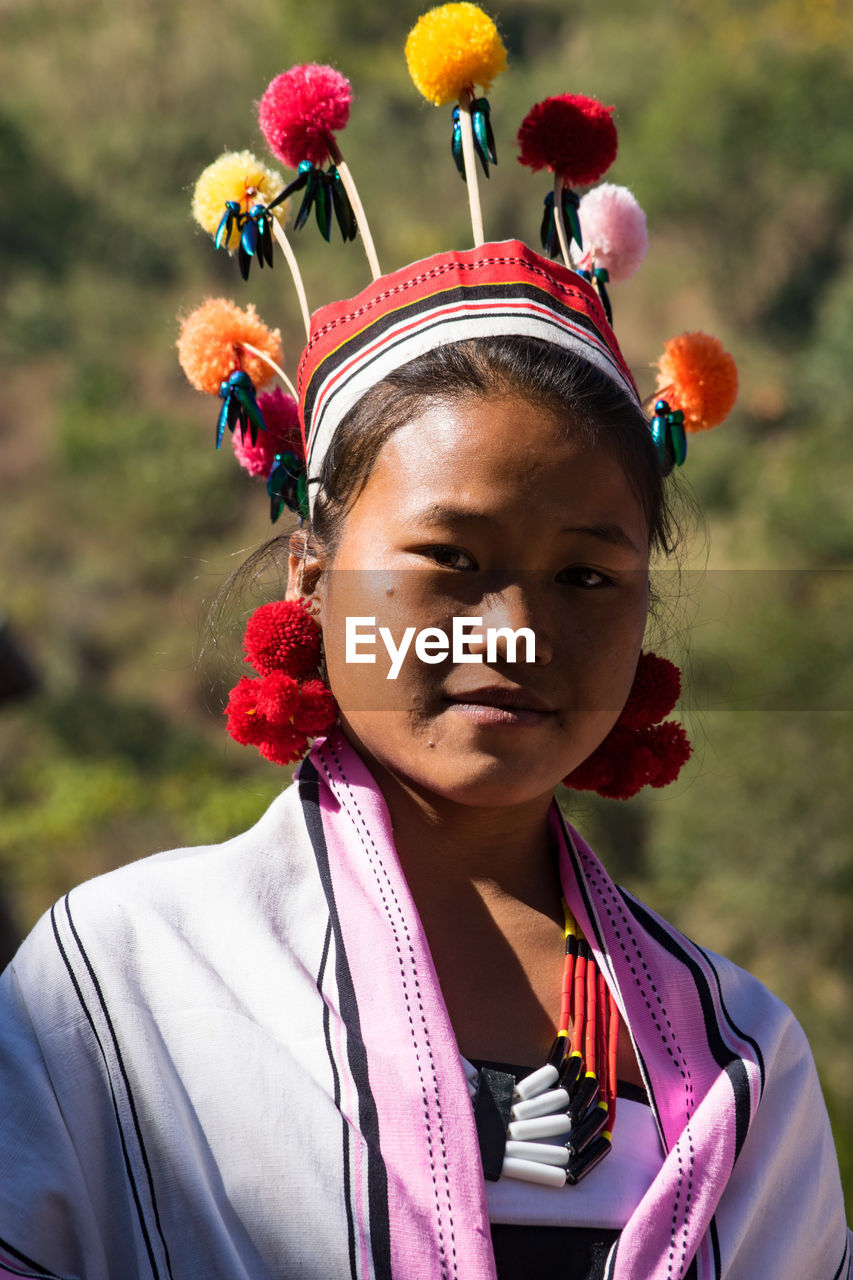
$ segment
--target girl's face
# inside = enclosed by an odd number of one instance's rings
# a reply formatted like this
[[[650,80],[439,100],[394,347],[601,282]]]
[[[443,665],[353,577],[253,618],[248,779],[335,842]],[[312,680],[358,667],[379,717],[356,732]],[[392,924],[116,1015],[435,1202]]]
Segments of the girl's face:
[[[547,794],[605,738],[624,704],[633,679],[644,630],[648,596],[648,531],[643,511],[613,453],[574,440],[551,412],[515,394],[436,403],[393,435],[382,449],[366,485],[349,512],[335,559],[320,579],[317,595],[330,683],[339,705],[344,732],[364,755],[416,790],[468,805],[514,805]],[[454,662],[452,653],[433,664],[416,656],[414,638],[394,680],[387,678],[393,664],[379,631],[384,626],[398,646],[407,629],[440,628],[452,640],[453,618],[479,618],[481,639],[468,640],[465,652],[484,661]],[[502,637],[487,660],[487,628],[529,628],[535,634],[535,662],[527,662],[523,639],[512,663]],[[360,643],[358,652],[376,655],[374,664],[347,662],[347,618],[358,618],[360,634],[375,633],[375,644]]]

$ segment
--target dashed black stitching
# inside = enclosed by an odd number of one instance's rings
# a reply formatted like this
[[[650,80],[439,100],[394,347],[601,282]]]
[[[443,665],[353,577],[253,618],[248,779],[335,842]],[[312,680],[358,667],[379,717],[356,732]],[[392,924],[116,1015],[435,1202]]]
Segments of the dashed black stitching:
[[[695,1108],[693,1081],[686,1059],[639,947],[621,900],[608,880],[604,878],[596,865],[591,863],[579,849],[578,857],[582,859],[586,876],[595,881],[600,894],[604,892],[615,905],[619,918],[632,945],[634,956],[643,972],[641,976],[631,958],[608,902],[603,902],[614,933],[632,975],[664,1045],[684,1081],[685,1089],[685,1106],[688,1122],[685,1128],[689,1152],[682,1233],[682,1262],[678,1272],[682,1273],[686,1259],[688,1215],[692,1196],[692,1183],[695,1155],[689,1124]],[[667,1270],[671,1274],[676,1250],[677,1223],[684,1175],[680,1138],[675,1144],[678,1174]],[[649,988],[654,996],[658,1009],[658,1014],[648,997]],[[668,1028],[669,1035],[664,1031],[657,1013]],[[670,1038],[676,1053],[669,1043]]]
[[[439,1229],[439,1243],[443,1276],[447,1275],[447,1262],[442,1228],[441,1205],[433,1148],[434,1137],[429,1116],[429,1105],[423,1067],[418,1050],[415,1025],[405,970],[405,959],[399,935],[379,873],[380,867],[395,909],[402,925],[412,967],[412,975],[422,1031],[426,1042],[429,1069],[432,1079],[436,1079],[434,1059],[421,997],[419,980],[414,964],[414,951],[405,918],[388,875],[359,806],[349,789],[345,788],[338,795],[345,807],[350,800],[357,813],[360,824],[369,841],[370,849],[357,824],[353,821],[377,883],[377,887],[393,934],[408,1019],[411,1030],[423,1102],[431,1171]],[[457,1277],[457,1265],[454,1224],[447,1163],[447,1151],[437,1085],[433,1093],[438,1118],[438,1132],[449,1226],[452,1275]],[[341,762],[333,746],[327,740],[317,757],[323,766],[330,785],[334,788],[334,780],[322,756],[325,751],[331,752],[342,782],[347,782]]]
[[[550,274],[535,264],[514,256],[494,256],[470,262],[448,262],[409,278],[373,296],[370,300],[354,310],[329,321],[312,335],[306,348],[306,355],[320,339],[337,327],[358,319],[386,299],[410,290],[431,279],[437,279],[451,272],[464,272],[479,271],[483,265],[520,266],[530,273],[546,279],[552,293],[556,282]],[[566,285],[557,285],[563,296],[589,300],[582,290]]]

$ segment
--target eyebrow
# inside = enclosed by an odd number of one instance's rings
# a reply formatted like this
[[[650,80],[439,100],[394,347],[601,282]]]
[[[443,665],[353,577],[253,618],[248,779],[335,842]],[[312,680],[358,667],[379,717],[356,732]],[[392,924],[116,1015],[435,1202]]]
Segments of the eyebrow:
[[[595,537],[612,545],[622,547],[633,551],[639,554],[639,549],[624,529],[620,525],[613,523],[602,523],[586,526],[569,526],[561,530],[561,533],[584,535]]]
[[[468,509],[439,504],[434,504],[421,512],[415,513],[413,519],[419,523],[433,525],[482,522],[491,523],[493,518],[484,513]],[[593,537],[610,545],[624,548],[640,554],[639,549],[620,524],[609,522],[601,522],[588,525],[579,525],[567,526],[560,530],[560,534],[568,534]]]

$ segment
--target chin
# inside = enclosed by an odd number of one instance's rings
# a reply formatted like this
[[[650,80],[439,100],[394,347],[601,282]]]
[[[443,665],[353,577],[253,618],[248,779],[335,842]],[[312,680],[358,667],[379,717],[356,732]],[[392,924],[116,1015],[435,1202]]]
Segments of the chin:
[[[514,775],[514,777],[472,776],[461,779],[457,778],[443,786],[442,780],[426,781],[421,788],[439,796],[444,800],[464,807],[489,810],[514,807],[527,804],[543,796],[552,794],[560,779],[555,779],[551,776],[540,778]]]
[[[552,792],[569,770],[565,770],[555,777],[554,753],[544,758],[532,755],[510,757],[469,749],[460,752],[439,743],[432,749],[419,746],[405,753],[390,752],[380,747],[374,754],[378,762],[405,785],[412,787],[425,796],[433,795],[446,801],[468,807],[490,809],[511,807],[527,803]]]
[[[585,725],[586,733],[566,733],[562,726],[560,732],[477,727],[437,721],[410,727],[408,733],[389,732],[388,719],[359,716],[343,726],[347,735],[368,763],[380,766],[403,784],[427,796],[431,794],[453,803],[476,808],[506,808],[527,803],[553,792],[566,776],[591,753],[610,729]],[[578,742],[580,736],[589,741]]]

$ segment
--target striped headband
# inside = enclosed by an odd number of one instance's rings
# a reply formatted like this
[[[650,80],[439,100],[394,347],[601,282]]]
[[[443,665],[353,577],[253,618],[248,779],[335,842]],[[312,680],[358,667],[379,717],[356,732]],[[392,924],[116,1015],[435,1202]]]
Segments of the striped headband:
[[[459,252],[446,252],[409,265],[395,273],[377,279],[355,298],[326,305],[312,315],[310,338],[301,359],[298,375],[299,411],[305,442],[310,497],[314,494],[324,458],[339,423],[369,389],[397,369],[434,348],[472,338],[514,335],[538,338],[578,354],[607,375],[639,406],[639,395],[594,288],[573,271],[544,258],[519,241],[506,241]]]

